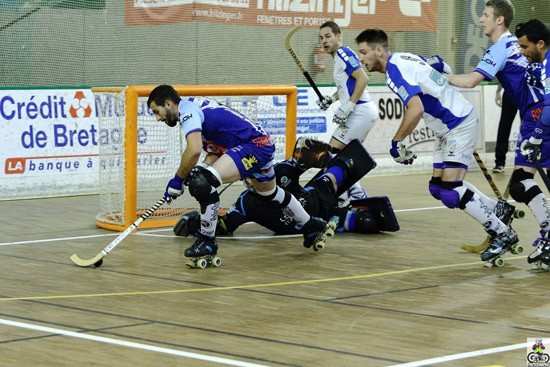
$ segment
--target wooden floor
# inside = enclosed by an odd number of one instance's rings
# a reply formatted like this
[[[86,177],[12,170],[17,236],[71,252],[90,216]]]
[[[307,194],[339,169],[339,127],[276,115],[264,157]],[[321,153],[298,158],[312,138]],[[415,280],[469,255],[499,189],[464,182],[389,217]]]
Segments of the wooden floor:
[[[223,365],[246,366],[392,366],[404,363],[525,343],[527,337],[550,337],[550,273],[534,271],[522,256],[508,256],[504,268],[485,268],[476,256],[459,250],[464,243],[479,243],[485,236],[479,225],[464,213],[441,208],[427,193],[428,174],[404,176],[372,177],[362,180],[371,195],[389,194],[403,229],[395,234],[367,235],[339,234],[321,254],[302,248],[300,238],[220,240],[220,253],[226,263],[221,269],[189,270],[182,252],[191,240],[172,237],[172,231],[144,231],[129,237],[107,257],[102,268],[84,269],[72,265],[68,258],[74,251],[84,258],[93,256],[114,238],[112,233],[94,228],[97,196],[0,202],[0,366],[206,366]],[[518,346],[507,351],[469,357],[462,355],[442,366],[526,366],[525,347]],[[525,219],[513,222],[528,252],[538,230],[534,220],[528,211]],[[486,193],[490,189],[478,172],[468,178]],[[251,224],[239,233],[240,237],[264,233]],[[508,176],[498,176],[497,181],[502,188]],[[410,366],[438,364],[428,361]]]

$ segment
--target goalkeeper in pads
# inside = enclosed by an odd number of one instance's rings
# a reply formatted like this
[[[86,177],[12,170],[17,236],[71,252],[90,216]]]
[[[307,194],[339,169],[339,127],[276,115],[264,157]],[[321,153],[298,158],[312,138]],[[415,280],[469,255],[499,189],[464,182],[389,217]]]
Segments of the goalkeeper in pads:
[[[273,205],[281,207],[295,222],[304,237],[303,246],[310,247],[323,240],[327,224],[323,219],[311,217],[294,196],[277,185],[273,166],[275,147],[270,137],[262,128],[240,113],[210,99],[193,97],[181,98],[173,87],[168,85],[159,85],[150,93],[147,104],[157,119],[170,127],[175,127],[179,124],[187,143],[177,171],[167,184],[164,196],[169,202],[182,194],[186,185],[200,206],[200,229],[194,244],[185,250],[185,256],[193,259],[216,256],[218,248],[215,238],[220,201],[218,189],[221,184],[246,179],[254,189],[262,205]],[[202,149],[207,152],[202,165],[197,165]]]
[[[290,192],[296,197],[310,215],[333,221],[336,217],[339,224],[338,230],[359,233],[378,233],[382,231],[399,231],[399,225],[388,197],[372,197],[352,202],[352,206],[339,207],[337,193],[345,191],[361,177],[375,167],[375,163],[360,143],[356,140],[352,141],[341,153],[331,159],[329,154],[330,146],[323,142],[306,138],[298,138],[292,159],[280,162],[274,166],[278,185]],[[279,235],[300,233],[296,228],[295,221],[279,206],[273,204],[265,205],[252,187],[242,193],[227,214],[220,217],[217,235],[230,235],[241,225],[247,222],[255,222]],[[174,229],[175,235],[184,236],[198,232],[200,225],[200,214],[195,211],[184,214]],[[302,188],[299,183],[300,176],[310,168],[325,168],[324,173],[314,178]]]
[[[519,241],[515,231],[495,214],[496,206],[509,204],[491,199],[464,179],[474,151],[479,131],[479,121],[473,105],[455,88],[448,84],[446,73],[449,69],[444,62],[431,61],[411,53],[391,53],[388,48],[388,38],[386,33],[379,29],[367,29],[359,34],[356,38],[362,63],[371,71],[385,72],[387,84],[393,92],[399,96],[406,108],[402,121],[391,142],[390,154],[397,163],[409,165],[417,158],[402,142],[415,128],[423,117],[425,122],[437,135],[433,155],[433,173],[428,186],[430,194],[450,209],[461,209],[481,224],[491,238],[489,249],[481,254],[481,261],[491,261],[515,245]]]

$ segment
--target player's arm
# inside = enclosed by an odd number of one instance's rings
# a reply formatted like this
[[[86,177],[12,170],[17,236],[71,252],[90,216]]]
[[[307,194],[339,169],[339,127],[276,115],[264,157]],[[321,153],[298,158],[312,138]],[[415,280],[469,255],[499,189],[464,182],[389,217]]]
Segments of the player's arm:
[[[476,71],[471,72],[466,74],[452,74],[447,76],[449,83],[452,85],[463,88],[473,88],[480,84],[485,78],[484,75]]]
[[[198,163],[202,149],[202,136],[201,131],[193,131],[186,136],[187,145],[181,157],[180,163],[179,167],[177,171],[177,175],[181,178],[186,178],[193,167]]]
[[[393,140],[399,142],[406,138],[416,127],[419,123],[421,119],[424,112],[423,104],[418,95],[414,95],[416,96],[411,97],[406,106],[405,112],[401,123],[397,131],[394,136]]]
[[[544,88],[545,95],[544,96],[544,103],[543,110],[541,118],[541,122],[546,128],[550,128],[550,75],[546,79],[542,81]],[[550,60],[546,61],[550,63]]]
[[[204,164],[202,165],[211,166],[219,157],[219,155],[212,153],[207,153],[202,163]]]
[[[368,84],[368,77],[364,69],[362,67],[357,69],[351,74],[353,78],[355,78],[356,82],[355,87],[351,96],[350,97],[350,101],[356,104],[361,97]]]

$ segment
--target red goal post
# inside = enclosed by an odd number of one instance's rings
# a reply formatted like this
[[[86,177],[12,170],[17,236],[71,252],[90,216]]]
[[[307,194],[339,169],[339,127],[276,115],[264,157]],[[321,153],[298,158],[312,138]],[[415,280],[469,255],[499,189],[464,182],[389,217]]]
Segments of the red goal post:
[[[116,200],[120,205],[109,206],[108,210],[101,210],[96,217],[96,225],[101,228],[118,231],[122,231],[135,221],[141,212],[148,207],[146,203],[138,203],[138,130],[138,109],[140,98],[147,97],[156,85],[133,85],[125,88],[91,88],[95,94],[110,93],[119,97],[123,107],[122,116],[118,116],[121,133],[121,145],[119,150],[110,151],[107,156],[118,156],[117,160],[122,161],[120,171],[120,192],[116,192],[117,188],[116,182],[106,191],[105,195],[117,194],[120,198]],[[289,85],[174,85],[180,96],[226,97],[231,96],[286,96],[285,116],[284,153],[286,158],[290,157],[296,140],[297,102],[297,87]],[[174,208],[167,207],[158,210],[156,215],[143,222],[140,228],[155,228],[173,226],[177,221],[180,215],[190,208]],[[151,202],[157,200],[160,196],[164,187],[159,186],[155,188],[157,196]],[[103,160],[100,146],[100,170],[106,166]],[[106,172],[108,179],[113,177],[112,173]],[[98,110],[98,120],[102,119]],[[112,119],[117,119],[114,113]],[[102,184],[100,179],[100,186],[107,186]],[[98,102],[96,95],[96,107]],[[100,197],[103,195],[100,190]],[[165,127],[157,122],[160,126]]]

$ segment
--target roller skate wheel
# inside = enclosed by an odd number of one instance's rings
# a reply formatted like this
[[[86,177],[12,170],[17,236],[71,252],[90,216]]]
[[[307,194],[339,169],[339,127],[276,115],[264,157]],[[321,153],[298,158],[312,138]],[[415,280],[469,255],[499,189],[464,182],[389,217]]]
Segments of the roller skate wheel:
[[[202,258],[195,261],[197,267],[203,269],[207,268],[208,262],[206,259]]]
[[[326,234],[329,238],[330,237],[334,236],[335,232],[333,228],[331,227],[329,227],[326,232]]]
[[[503,259],[499,257],[500,258],[498,258],[494,260],[493,261],[494,266],[498,267],[502,267],[504,265],[504,261]]]
[[[223,262],[221,258],[217,256],[215,256],[214,258],[213,256],[212,263],[214,267],[219,267],[221,266]]]
[[[522,210],[515,210],[514,213],[514,218],[523,218],[525,216],[525,212]]]
[[[318,251],[324,249],[325,245],[325,242],[326,241],[322,240],[320,241],[316,243],[315,243],[313,247],[314,251]]]
[[[520,254],[522,253],[524,249],[523,246],[519,245],[516,245],[511,248],[512,255],[513,254]]]

